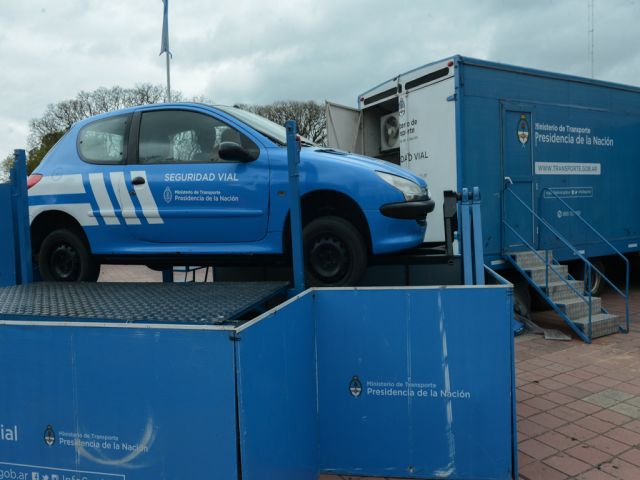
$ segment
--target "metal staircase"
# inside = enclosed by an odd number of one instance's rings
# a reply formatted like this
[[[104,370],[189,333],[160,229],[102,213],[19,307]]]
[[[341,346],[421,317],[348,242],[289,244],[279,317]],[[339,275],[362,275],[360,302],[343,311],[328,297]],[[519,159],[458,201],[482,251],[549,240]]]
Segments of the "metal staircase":
[[[509,192],[514,200],[520,202],[533,216],[536,220],[538,227],[547,229],[583,262],[586,282],[573,278],[568,272],[568,267],[555,260],[551,250],[537,250],[508,222],[503,217],[503,226],[519,238],[526,250],[504,252],[503,256],[527,281],[576,334],[585,342],[590,343],[591,339],[619,332],[628,333],[629,329],[629,261],[577,212],[550,189],[547,194],[555,197],[588,227],[624,261],[626,268],[626,289],[624,293],[597,268],[555,228],[535,212],[516,194],[507,187],[504,193]],[[626,310],[624,319],[619,315],[610,314],[603,306],[601,298],[591,295],[591,284],[592,272],[598,274],[613,290],[624,298]]]

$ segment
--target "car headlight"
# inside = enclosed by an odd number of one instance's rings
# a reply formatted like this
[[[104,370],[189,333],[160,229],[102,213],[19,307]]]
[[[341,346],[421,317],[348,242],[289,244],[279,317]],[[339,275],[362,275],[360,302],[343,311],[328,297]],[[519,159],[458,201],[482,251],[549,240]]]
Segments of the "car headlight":
[[[428,194],[427,189],[414,182],[399,176],[383,172],[378,171],[374,172],[384,181],[397,189],[403,194],[406,201],[412,201],[424,199]]]

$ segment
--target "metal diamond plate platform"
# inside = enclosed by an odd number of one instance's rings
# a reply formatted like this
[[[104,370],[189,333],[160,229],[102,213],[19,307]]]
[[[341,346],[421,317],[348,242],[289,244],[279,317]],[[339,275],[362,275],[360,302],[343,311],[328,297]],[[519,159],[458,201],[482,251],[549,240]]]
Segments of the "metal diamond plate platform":
[[[62,320],[69,321],[79,320],[151,323],[207,324],[219,324],[235,319],[277,295],[284,293],[289,285],[285,282],[219,282],[215,283],[38,283],[0,288],[0,319]]]

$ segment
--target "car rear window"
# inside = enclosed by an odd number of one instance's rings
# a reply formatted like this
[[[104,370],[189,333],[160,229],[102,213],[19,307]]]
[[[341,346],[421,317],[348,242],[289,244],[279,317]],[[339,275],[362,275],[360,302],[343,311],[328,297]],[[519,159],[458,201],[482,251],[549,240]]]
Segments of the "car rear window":
[[[126,153],[127,139],[130,121],[130,115],[125,115],[98,120],[87,125],[82,128],[78,136],[78,151],[81,158],[86,161],[92,163],[121,164],[125,162],[126,158]]]

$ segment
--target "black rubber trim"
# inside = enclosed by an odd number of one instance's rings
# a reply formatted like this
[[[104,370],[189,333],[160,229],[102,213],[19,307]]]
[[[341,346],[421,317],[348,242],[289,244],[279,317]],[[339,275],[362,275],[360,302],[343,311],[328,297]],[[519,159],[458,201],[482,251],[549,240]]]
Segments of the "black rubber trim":
[[[445,77],[449,74],[449,68],[445,67],[408,82],[405,85],[405,91],[421,85],[428,83],[437,79]]]
[[[395,96],[397,93],[397,87],[394,86],[393,88],[384,91],[370,97],[364,99],[364,105],[368,105],[377,101],[380,100],[384,99],[388,97]]]
[[[418,201],[393,203],[384,205],[380,208],[380,212],[385,216],[392,218],[417,220],[426,218],[427,214],[433,211],[435,207],[435,201],[430,199],[431,200],[424,200]]]

